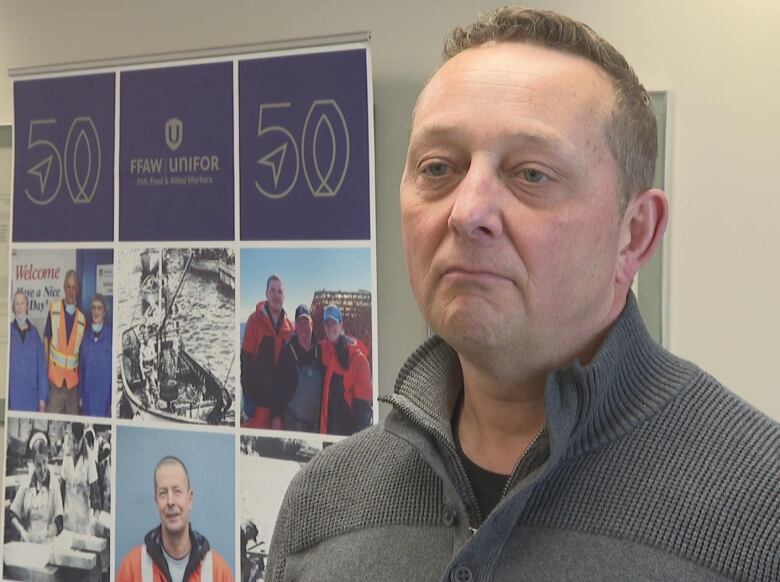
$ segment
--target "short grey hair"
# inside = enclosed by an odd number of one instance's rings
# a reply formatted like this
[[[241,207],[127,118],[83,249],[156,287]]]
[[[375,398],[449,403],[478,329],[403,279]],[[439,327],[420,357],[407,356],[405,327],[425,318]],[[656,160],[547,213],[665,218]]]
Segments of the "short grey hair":
[[[80,290],[80,280],[77,271],[73,269],[69,269],[66,273],[64,278],[63,285],[65,285],[69,279],[73,279],[76,283]]]
[[[171,455],[167,455],[161,459],[157,464],[154,471],[154,493],[156,498],[157,492],[156,475],[158,470],[163,466],[178,466],[182,468],[184,472],[188,491],[191,490],[189,474],[187,467],[178,457]]]
[[[614,88],[614,101],[604,123],[606,140],[619,169],[618,189],[620,196],[619,205],[622,212],[635,194],[652,188],[657,154],[657,122],[650,97],[633,70],[621,53],[586,24],[552,11],[528,9],[518,6],[507,6],[484,13],[471,25],[454,29],[445,39],[444,50],[445,61],[466,50],[493,42],[514,42],[525,43],[585,58],[597,66],[609,76]]]

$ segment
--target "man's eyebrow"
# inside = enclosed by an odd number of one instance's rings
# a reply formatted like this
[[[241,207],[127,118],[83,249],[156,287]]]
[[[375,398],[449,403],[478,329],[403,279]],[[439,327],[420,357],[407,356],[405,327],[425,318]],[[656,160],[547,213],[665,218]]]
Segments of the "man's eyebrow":
[[[561,136],[552,132],[530,131],[522,130],[514,131],[508,126],[498,135],[498,139],[511,144],[515,147],[531,147],[539,149],[555,157],[573,164],[580,165],[573,144]],[[412,133],[410,144],[412,149],[440,141],[457,143],[466,134],[461,128],[455,125],[435,123],[428,123]]]

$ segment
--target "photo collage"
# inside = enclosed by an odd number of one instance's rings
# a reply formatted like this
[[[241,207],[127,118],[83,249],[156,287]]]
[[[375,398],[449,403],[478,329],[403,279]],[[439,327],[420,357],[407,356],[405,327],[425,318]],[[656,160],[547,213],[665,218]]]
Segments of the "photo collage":
[[[117,65],[113,68],[15,79],[14,181],[12,202],[5,466],[3,580],[130,580],[144,559],[140,548],[146,547],[153,560],[162,539],[188,528],[193,553],[210,546],[214,571],[229,570],[234,580],[263,581],[274,524],[289,480],[316,454],[344,437],[377,423],[377,318],[370,52],[363,44],[186,61]]]

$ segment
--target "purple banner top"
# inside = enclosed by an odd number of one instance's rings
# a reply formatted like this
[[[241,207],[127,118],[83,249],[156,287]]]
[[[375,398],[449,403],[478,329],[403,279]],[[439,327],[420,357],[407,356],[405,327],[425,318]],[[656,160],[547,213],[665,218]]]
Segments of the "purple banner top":
[[[352,50],[250,60],[239,62],[240,166],[240,226],[242,240],[322,240],[329,239],[366,240],[371,237],[370,206],[367,75],[367,50]]]
[[[111,73],[14,82],[14,114],[15,134],[14,145],[13,242],[73,242],[112,241],[114,220],[114,183],[113,179],[114,149],[115,75]]]
[[[234,240],[234,160],[232,62],[151,69],[121,73],[119,198],[120,216],[120,240],[138,241],[161,240]]]

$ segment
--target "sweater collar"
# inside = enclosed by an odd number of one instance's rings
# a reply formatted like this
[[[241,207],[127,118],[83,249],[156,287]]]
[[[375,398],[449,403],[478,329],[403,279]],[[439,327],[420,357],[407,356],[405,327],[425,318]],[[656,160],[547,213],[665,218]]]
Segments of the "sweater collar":
[[[548,375],[545,390],[545,407],[552,456],[561,458],[581,455],[621,436],[657,412],[699,372],[695,366],[670,354],[651,338],[643,322],[634,295],[629,293],[626,306],[611,328],[593,359],[586,367],[575,360],[569,367],[553,371]],[[450,422],[462,385],[462,375],[457,352],[439,337],[434,336],[422,344],[409,358],[400,371],[393,394],[382,398],[408,417],[421,417],[424,425],[447,438],[452,439]]]

